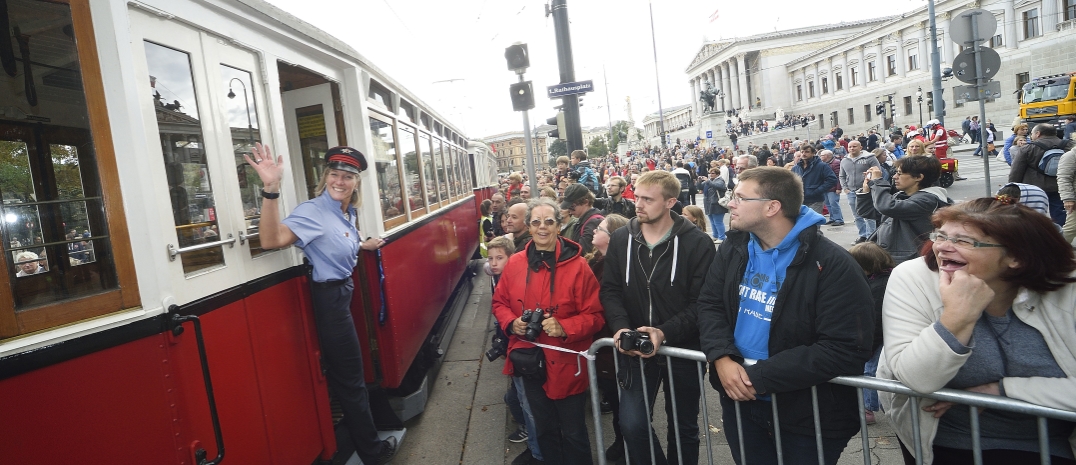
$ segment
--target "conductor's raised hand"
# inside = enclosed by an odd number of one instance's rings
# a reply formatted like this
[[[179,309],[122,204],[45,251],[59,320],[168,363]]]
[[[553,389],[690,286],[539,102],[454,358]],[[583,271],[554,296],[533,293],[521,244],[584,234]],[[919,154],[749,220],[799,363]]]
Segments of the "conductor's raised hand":
[[[249,165],[256,171],[260,178],[264,187],[267,191],[272,192],[279,188],[280,183],[283,177],[284,168],[282,155],[278,156],[274,159],[269,146],[257,142],[253,148],[250,155],[244,154],[244,158]]]

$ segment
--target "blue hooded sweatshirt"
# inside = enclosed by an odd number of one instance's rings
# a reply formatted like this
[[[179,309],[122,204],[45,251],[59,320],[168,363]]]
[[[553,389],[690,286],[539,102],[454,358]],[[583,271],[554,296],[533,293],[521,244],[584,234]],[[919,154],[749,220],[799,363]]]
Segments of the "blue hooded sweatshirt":
[[[825,217],[805,206],[801,206],[800,212],[792,229],[778,245],[768,250],[763,250],[757,236],[752,233],[748,245],[748,261],[740,286],[740,308],[734,332],[735,345],[745,359],[765,360],[769,357],[768,343],[772,313],[778,293],[785,279],[787,269],[792,262],[800,245],[799,236],[804,229],[825,223]]]

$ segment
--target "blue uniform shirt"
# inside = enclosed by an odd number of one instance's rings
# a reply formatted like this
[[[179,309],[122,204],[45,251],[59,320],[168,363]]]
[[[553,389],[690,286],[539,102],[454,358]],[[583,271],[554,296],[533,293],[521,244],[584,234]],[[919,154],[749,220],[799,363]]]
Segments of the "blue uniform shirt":
[[[313,265],[313,281],[320,282],[348,278],[356,265],[360,239],[360,234],[353,223],[345,219],[341,209],[341,202],[333,200],[326,189],[320,196],[302,203],[286,218],[282,221],[298,238],[294,245],[300,247]],[[354,208],[348,208],[351,218],[356,218],[357,212]]]

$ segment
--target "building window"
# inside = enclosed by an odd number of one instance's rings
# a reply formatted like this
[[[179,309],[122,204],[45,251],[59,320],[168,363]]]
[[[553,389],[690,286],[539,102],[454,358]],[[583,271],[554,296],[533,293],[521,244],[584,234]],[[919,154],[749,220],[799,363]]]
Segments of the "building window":
[[[847,111],[848,115],[848,124],[854,124],[855,120],[854,119],[854,109],[849,107]]]
[[[815,96],[815,88],[814,81],[810,81],[809,83],[808,81],[808,98],[814,98]]]
[[[877,80],[877,69],[876,62],[872,61],[868,63],[867,70],[868,73],[867,82],[872,82]]]
[[[796,88],[797,101],[801,101],[803,100],[803,96],[802,85],[797,85]]]
[[[904,99],[904,114],[906,115],[910,115],[913,113],[912,110],[912,97],[910,96],[905,96]]]
[[[992,48],[996,48],[1001,47],[1004,45],[1001,34],[997,34],[991,38],[990,45],[988,45]],[[1076,2],[1076,0],[1070,0],[1068,1]]]
[[[831,125],[835,126],[839,126],[838,112],[834,110],[831,114]]]
[[[897,70],[896,59],[895,55],[888,55],[886,58],[887,66],[887,70],[888,76],[892,76],[897,74]]]
[[[1065,0],[1065,10],[1064,17],[1066,21],[1076,19],[1076,0]]]
[[[860,79],[859,75],[858,68],[854,67],[850,69],[851,81],[851,86],[855,86],[860,84]]]
[[[1030,82],[1030,76],[1028,72],[1023,72],[1025,73],[1020,73],[1016,74],[1016,85],[1017,89],[1022,89],[1024,85]],[[1015,94],[1017,98],[1017,102],[1020,103],[1021,94],[1018,92]]]
[[[837,72],[839,73],[835,73],[836,86],[836,90],[838,90],[838,91],[843,89],[843,81],[841,73]]]
[[[1024,35],[1025,39],[1028,39],[1040,36],[1041,34],[1038,21],[1039,17],[1038,8],[1022,12],[1023,21]]]
[[[919,64],[918,55],[915,49],[911,49],[913,50],[909,50],[908,61],[908,70],[910,71],[919,69]]]
[[[828,87],[828,78],[824,77],[821,80],[821,82],[822,94],[826,94],[829,92]]]
[[[873,109],[872,109],[871,105],[867,104],[869,105],[864,105],[864,120],[865,122],[869,122],[871,121],[872,113]]]

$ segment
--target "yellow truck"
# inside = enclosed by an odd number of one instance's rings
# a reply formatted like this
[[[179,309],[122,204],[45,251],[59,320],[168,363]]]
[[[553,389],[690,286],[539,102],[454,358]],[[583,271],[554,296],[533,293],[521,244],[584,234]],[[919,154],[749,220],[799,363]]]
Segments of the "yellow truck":
[[[1061,116],[1076,115],[1076,71],[1068,73],[1038,77],[1025,84],[1020,91],[1020,116],[1030,125],[1046,122],[1057,124]]]

